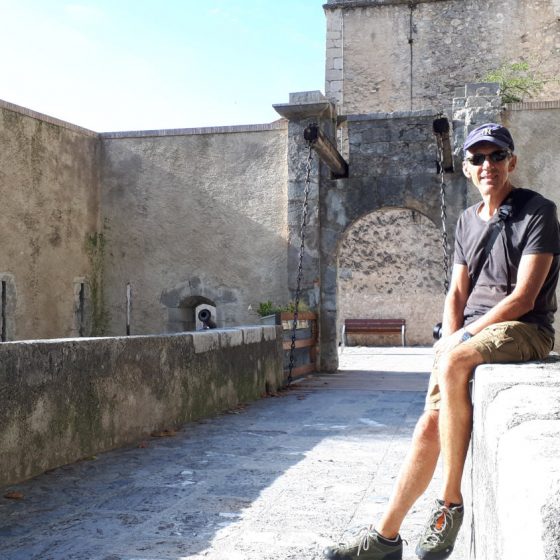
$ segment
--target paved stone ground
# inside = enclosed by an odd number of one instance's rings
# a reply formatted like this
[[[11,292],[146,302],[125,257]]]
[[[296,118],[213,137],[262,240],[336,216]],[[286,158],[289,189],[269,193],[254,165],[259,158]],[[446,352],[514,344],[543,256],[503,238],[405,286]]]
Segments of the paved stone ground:
[[[171,437],[153,438],[137,446],[102,454],[90,460],[56,469],[30,481],[0,490],[0,497],[12,490],[23,493],[23,500],[0,499],[0,560],[319,560],[322,548],[352,529],[374,521],[385,505],[417,419],[421,413],[431,359],[431,348],[347,348],[342,357],[340,373],[321,375],[300,382],[276,398],[263,399],[216,418],[187,425]],[[403,526],[402,534],[409,542],[404,559],[414,559],[413,549],[439,485],[437,477],[425,496],[416,504]],[[462,560],[461,545],[452,560]]]

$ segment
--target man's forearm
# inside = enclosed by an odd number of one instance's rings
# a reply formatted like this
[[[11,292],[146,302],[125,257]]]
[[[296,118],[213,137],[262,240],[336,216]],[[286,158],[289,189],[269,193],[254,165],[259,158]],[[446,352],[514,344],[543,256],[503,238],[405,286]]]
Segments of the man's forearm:
[[[532,309],[533,305],[525,299],[520,298],[512,293],[475,321],[468,325],[467,329],[472,335],[476,334],[488,326],[497,323],[508,321],[513,321],[517,320]]]
[[[447,336],[462,328],[464,320],[464,312],[465,304],[458,296],[449,294],[446,300],[444,310],[442,329],[443,336]]]

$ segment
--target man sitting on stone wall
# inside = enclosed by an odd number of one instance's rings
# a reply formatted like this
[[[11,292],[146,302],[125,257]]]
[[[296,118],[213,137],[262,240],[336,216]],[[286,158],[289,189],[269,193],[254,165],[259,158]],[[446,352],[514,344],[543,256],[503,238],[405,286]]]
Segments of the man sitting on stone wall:
[[[508,130],[499,124],[490,123],[478,127],[469,134],[464,144],[463,172],[479,190],[482,200],[464,211],[457,224],[453,273],[444,308],[442,338],[436,342],[434,367],[431,375],[424,413],[418,421],[411,445],[385,513],[375,526],[364,528],[351,543],[328,547],[323,554],[330,560],[398,560],[402,559],[403,543],[399,531],[406,514],[431,481],[441,451],[443,461],[443,487],[416,549],[419,559],[445,559],[451,554],[464,514],[461,480],[472,428],[472,406],[468,386],[474,368],[483,363],[518,362],[544,359],[554,344],[553,316],[556,310],[555,292],[559,272],[560,236],[556,208],[553,202],[530,190],[513,188],[509,177],[517,163],[513,140]]]

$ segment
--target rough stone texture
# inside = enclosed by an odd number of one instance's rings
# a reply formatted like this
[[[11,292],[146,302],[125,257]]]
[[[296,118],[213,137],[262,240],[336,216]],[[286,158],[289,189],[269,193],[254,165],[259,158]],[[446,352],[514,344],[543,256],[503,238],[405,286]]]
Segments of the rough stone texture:
[[[220,331],[158,337],[154,336],[17,342],[0,344],[0,394],[4,405],[0,409],[0,484],[4,485],[28,478],[52,468],[94,455],[99,452],[134,442],[154,431],[174,429],[182,423],[210,416],[279,388],[284,380],[281,328],[274,339],[262,340],[262,334],[255,342],[246,340],[243,345],[220,344]]]
[[[468,83],[464,87],[456,88],[456,96],[453,100],[453,149],[458,162],[457,167],[459,171],[464,156],[463,149],[463,144],[470,131],[485,123],[492,122],[501,122],[501,103],[498,84],[490,83]],[[479,190],[468,180],[467,185],[467,198],[465,203],[467,207],[481,200]]]
[[[474,387],[473,461],[471,477],[474,508],[472,514],[476,560],[527,560],[529,550],[518,541],[523,534],[523,542],[530,543],[530,558],[537,560],[560,560],[560,554],[560,469],[560,358],[552,357],[544,363],[485,365],[476,369]],[[468,519],[465,526],[471,526]]]
[[[339,374],[310,378],[273,398],[263,399],[219,417],[185,425],[174,437],[146,439],[141,447],[136,446],[98,455],[94,460],[84,461],[45,473],[35,479],[0,490],[0,551],[4,560],[323,560],[321,550],[353,529],[376,521],[385,507],[398,470],[407,451],[414,424],[421,413],[431,359],[431,349],[345,349]],[[442,479],[438,468],[434,481],[406,518],[401,532],[407,541],[402,560],[417,560],[413,551]],[[1,498],[8,491],[20,491],[25,499],[17,501]],[[458,547],[449,560],[463,560],[462,545]]]
[[[163,135],[136,137],[103,137],[103,185],[102,208],[107,245],[105,265],[106,301],[111,313],[108,333],[123,334],[125,311],[124,289],[128,281],[133,286],[132,334],[185,330],[193,323],[194,316],[177,319],[174,313],[190,313],[196,305],[203,303],[215,305],[218,327],[256,322],[258,302],[269,300],[284,302],[287,298],[287,210],[286,127],[225,134],[218,133]]]
[[[506,63],[525,60],[548,81],[540,97],[544,99],[558,98],[560,84],[557,79],[557,69],[560,63],[559,4],[556,0],[447,0],[410,2],[369,0],[357,2],[327,2],[326,96],[338,105],[341,114],[428,108],[444,109],[450,105],[455,86],[468,82],[480,81],[490,71]]]
[[[294,300],[296,291],[301,247],[301,232],[306,194],[308,203],[305,226],[304,251],[302,260],[301,298],[310,308],[317,309],[320,300],[319,283],[320,258],[319,251],[320,235],[319,202],[321,178],[325,177],[329,171],[314,151],[310,151],[303,135],[306,127],[315,122],[326,135],[332,138],[333,130],[334,107],[319,91],[290,93],[289,103],[273,105],[281,116],[289,118],[288,137],[288,228],[289,247],[288,252],[288,282],[290,297]]]
[[[434,231],[441,227],[440,190],[441,178],[437,171],[437,154],[433,123],[437,115],[429,111],[388,114],[352,115],[347,120],[349,178],[338,180],[322,179],[320,201],[321,245],[321,274],[320,341],[321,370],[335,371],[338,361],[336,341],[340,334],[341,315],[338,301],[341,290],[337,285],[338,278],[348,272],[338,270],[342,243],[346,243],[345,254],[371,254],[371,238],[364,244],[365,236],[353,237],[352,228],[360,228],[360,221],[372,213],[394,209],[423,216],[424,223],[431,223],[428,235],[417,241],[412,250],[427,267],[421,272],[425,278],[426,291],[411,296],[408,305],[416,309],[412,317],[414,340],[427,342],[432,331],[434,314],[441,313],[443,273],[442,261],[434,258],[435,242]],[[457,172],[446,174],[447,194],[447,215],[446,230],[451,251],[456,220],[465,203],[466,182],[458,166]],[[395,286],[396,294],[411,292],[409,283],[398,280],[400,259],[395,256],[395,263],[388,262],[383,274],[389,279],[392,274],[397,280]],[[399,319],[402,312],[402,306],[398,295],[385,298],[383,313]],[[377,317],[379,309],[365,305],[358,318]],[[343,295],[344,301],[360,300],[354,291]],[[355,261],[353,267],[367,269],[366,262]],[[378,242],[378,252],[389,252],[382,242]],[[375,298],[383,295],[372,293],[367,297]],[[361,242],[353,247],[350,239]],[[443,260],[443,248],[437,251]],[[344,289],[352,285],[346,283]]]
[[[0,221],[0,236],[2,243],[0,254],[0,280],[6,282],[7,307],[6,330],[8,340],[43,337],[76,336],[78,332],[76,321],[77,303],[73,284],[78,277],[90,281],[96,272],[88,252],[88,237],[98,230],[99,160],[99,146],[96,134],[46,117],[4,102],[0,102],[0,190],[2,194],[2,217]]]
[[[404,318],[407,322],[406,338],[409,345],[428,344],[432,342],[431,327],[440,321],[444,298],[441,229],[422,214],[411,210],[399,209],[385,209],[374,212],[355,222],[347,232],[341,244],[339,253],[338,302],[338,319],[340,326],[346,318]],[[349,344],[370,345],[378,346],[383,342],[393,345],[398,344],[401,335],[353,335],[348,337]]]

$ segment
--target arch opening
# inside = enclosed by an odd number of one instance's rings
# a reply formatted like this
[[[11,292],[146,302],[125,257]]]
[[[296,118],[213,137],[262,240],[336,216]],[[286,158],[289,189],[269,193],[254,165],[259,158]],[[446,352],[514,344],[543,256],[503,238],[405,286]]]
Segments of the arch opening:
[[[340,241],[338,249],[337,306],[337,331],[339,337],[344,319],[405,319],[407,326],[407,341],[409,345],[432,345],[432,326],[440,320],[444,297],[441,240],[439,228],[426,216],[418,211],[406,208],[383,208],[363,216],[349,227]],[[347,340],[350,345],[396,346],[400,344],[400,339],[394,335],[354,335]]]

